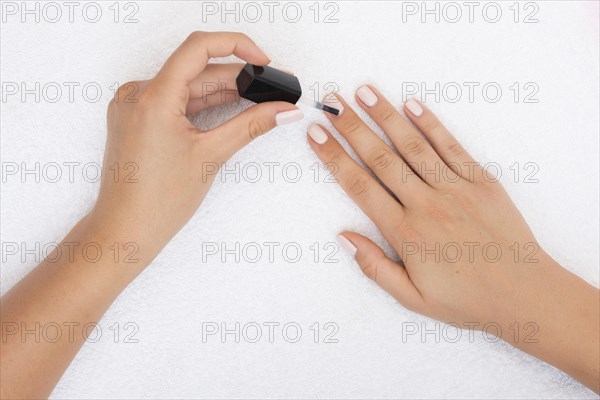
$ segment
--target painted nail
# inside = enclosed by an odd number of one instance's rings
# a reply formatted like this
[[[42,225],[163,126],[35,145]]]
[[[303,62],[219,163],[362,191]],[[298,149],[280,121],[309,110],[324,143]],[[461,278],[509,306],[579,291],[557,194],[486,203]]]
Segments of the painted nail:
[[[330,93],[325,96],[323,100],[323,104],[327,105],[327,106],[335,108],[339,110],[339,112],[338,116],[342,115],[344,108],[341,102],[333,93]]]
[[[357,251],[357,249],[351,241],[346,238],[346,237],[340,234],[338,235],[337,236],[337,240],[340,245],[345,252],[354,257]]]
[[[278,125],[283,125],[295,122],[300,120],[304,118],[304,115],[302,111],[298,109],[294,110],[292,110],[278,113],[275,118],[277,126]]]
[[[326,133],[320,126],[315,124],[310,127],[308,131],[309,136],[318,144],[321,145],[325,143],[328,139],[328,137]]]
[[[363,103],[369,107],[373,106],[378,102],[378,98],[374,92],[368,87],[368,86],[364,85],[357,90],[357,94],[359,98]]]
[[[405,104],[406,108],[416,117],[420,117],[423,113],[423,109],[420,105],[415,99],[411,98]]]

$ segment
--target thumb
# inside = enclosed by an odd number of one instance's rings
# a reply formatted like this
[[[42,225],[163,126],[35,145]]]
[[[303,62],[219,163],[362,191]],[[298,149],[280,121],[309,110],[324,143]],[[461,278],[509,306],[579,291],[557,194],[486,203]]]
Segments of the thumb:
[[[291,103],[283,102],[264,102],[266,103],[257,104],[249,108],[230,120],[210,131],[210,135],[217,143],[216,147],[225,160],[229,159],[233,154],[259,136],[269,131],[277,126],[295,122],[302,119],[304,116],[301,110]]]
[[[405,268],[387,257],[382,249],[370,240],[362,235],[352,232],[344,232],[337,237],[339,244],[350,254],[354,256],[361,269],[366,276],[371,279],[408,309],[415,311],[422,309],[423,301],[422,296],[410,278]]]

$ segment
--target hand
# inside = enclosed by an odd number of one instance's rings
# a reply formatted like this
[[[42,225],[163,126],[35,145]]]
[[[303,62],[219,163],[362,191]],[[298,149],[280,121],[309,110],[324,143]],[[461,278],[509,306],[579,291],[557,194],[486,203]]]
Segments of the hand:
[[[409,309],[445,322],[457,324],[463,328],[480,329],[494,325],[489,332],[563,369],[598,391],[598,290],[564,269],[542,250],[525,221],[504,190],[467,152],[431,112],[417,100],[409,100],[404,108],[408,121],[372,86],[363,86],[357,92],[356,101],[383,130],[396,148],[398,155],[365,124],[340,96],[326,98],[326,103],[344,107],[341,115],[327,117],[381,182],[381,184],[355,162],[329,132],[317,125],[309,129],[309,142],[321,160],[330,166],[341,186],[374,222],[401,259],[401,263],[394,262],[374,243],[358,233],[344,232],[339,239],[355,258],[364,273]],[[529,327],[539,333],[535,343],[525,343],[510,330],[515,323],[522,329]]]
[[[47,398],[89,334],[86,326],[96,323],[119,294],[150,262],[170,239],[193,215],[208,191],[219,166],[245,144],[279,124],[291,122],[302,117],[302,112],[290,103],[265,103],[254,106],[215,129],[203,133],[193,126],[185,115],[235,98],[235,78],[243,66],[238,64],[208,64],[209,59],[233,54],[253,64],[264,65],[270,61],[247,36],[236,33],[205,33],[195,32],[171,56],[153,80],[127,84],[120,88],[108,109],[108,135],[100,191],[94,209],[74,227],[52,253],[2,297],[0,315],[3,328],[8,325],[14,328],[3,342],[0,357],[1,380],[0,398]],[[68,335],[58,335],[58,340],[20,340],[17,327],[44,326],[48,323],[74,327]],[[74,244],[80,247],[89,244],[100,250],[89,258],[84,252],[67,250]],[[119,257],[115,249],[116,244],[125,248]],[[132,249],[134,245],[135,254],[122,255]]]
[[[100,191],[95,207],[86,220],[86,224],[123,243],[134,242],[139,246],[139,255],[147,265],[192,216],[208,192],[218,167],[252,139],[272,129],[277,121],[281,124],[302,118],[302,112],[292,104],[284,102],[265,103],[254,106],[220,126],[205,132],[198,130],[185,116],[207,107],[237,99],[235,80],[243,64],[208,64],[210,58],[234,55],[255,65],[267,65],[270,60],[248,37],[240,33],[212,33],[194,32],[172,55],[154,79],[148,81],[132,82],[121,86],[108,109],[108,135]]]

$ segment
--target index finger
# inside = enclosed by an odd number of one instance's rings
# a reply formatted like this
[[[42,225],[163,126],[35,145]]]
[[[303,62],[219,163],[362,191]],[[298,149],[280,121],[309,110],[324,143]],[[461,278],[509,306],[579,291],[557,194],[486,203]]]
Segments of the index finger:
[[[155,81],[165,89],[173,88],[180,89],[189,83],[202,72],[207,65],[210,58],[228,56],[232,54],[249,63],[257,65],[266,65],[271,61],[256,44],[246,34],[235,32],[204,32],[196,31],[189,35],[187,39],[176,49],[166,62],[157,75]]]

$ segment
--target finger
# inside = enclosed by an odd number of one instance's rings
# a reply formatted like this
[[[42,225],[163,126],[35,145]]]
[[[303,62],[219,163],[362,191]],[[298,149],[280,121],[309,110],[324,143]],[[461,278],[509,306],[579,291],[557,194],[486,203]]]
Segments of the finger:
[[[312,148],[329,169],[340,185],[352,199],[379,228],[389,241],[394,241],[394,237],[398,235],[397,227],[404,216],[403,206],[395,200],[379,183],[353,160],[330,133],[320,125],[312,125],[308,131],[309,141]]]
[[[239,95],[237,89],[236,79],[244,65],[239,63],[233,63],[231,64],[209,64],[202,73],[195,78],[189,83],[190,95],[190,99],[187,105],[186,114],[192,114],[200,111],[203,109],[228,103],[239,100]]]
[[[291,123],[299,120],[303,118],[303,112],[292,104],[285,102],[267,102],[252,106],[233,118],[218,127],[208,131],[209,136],[206,140],[214,142],[214,147],[219,153],[221,161],[225,161],[235,154],[238,150],[249,143],[257,137],[269,131],[277,126]]]
[[[213,94],[223,90],[231,91],[237,93],[237,86],[236,81],[237,77],[244,66],[244,64],[238,63],[232,63],[228,64],[209,64],[200,74],[190,81],[189,86],[191,98],[200,98],[204,96]]]
[[[405,113],[415,126],[420,129],[427,138],[439,156],[456,174],[469,181],[473,181],[474,177],[481,176],[481,173],[473,174],[474,167],[479,171],[479,165],[448,130],[429,109],[416,99],[409,99],[404,106]]]
[[[412,281],[406,269],[386,256],[383,250],[369,239],[359,234],[352,232],[344,232],[338,236],[338,240],[341,246],[354,256],[362,271],[366,276],[375,282],[383,289],[401,303],[406,308],[416,311],[421,309],[423,304],[422,296]]]
[[[236,101],[240,98],[237,88],[237,77],[245,64],[237,63],[229,64],[209,64],[202,73],[191,81],[189,85],[190,91],[190,99],[188,102],[186,113],[191,114],[201,111],[203,109]],[[291,70],[282,68],[276,68],[283,72],[294,75]]]
[[[266,65],[271,61],[250,38],[242,33],[232,32],[193,32],[175,51],[169,58],[157,75],[155,79],[161,93],[172,93],[180,95],[182,89],[186,88],[188,84],[204,70],[210,58],[219,57],[225,57],[233,54],[247,62],[258,65]]]
[[[199,112],[205,109],[215,106],[219,106],[236,101],[240,97],[236,94],[234,94],[229,91],[221,91],[209,94],[205,96],[198,98],[191,98],[188,102],[186,109],[186,115],[194,114]]]
[[[343,111],[340,115],[334,116],[327,113],[328,117],[335,127],[355,150],[358,155],[365,163],[398,198],[404,205],[409,205],[413,202],[418,202],[420,197],[429,189],[418,176],[414,174],[412,169],[379,137],[370,129],[350,107],[341,96],[330,94],[324,101],[329,104],[333,104],[332,95],[336,98],[338,105]]]
[[[421,178],[431,186],[442,186],[450,182],[455,182],[460,179],[442,160],[420,133],[416,130],[376,88],[371,85],[363,85],[356,91],[356,101],[384,131],[402,156]]]
[[[189,84],[189,100],[187,104],[186,114],[192,114],[209,107],[229,103],[239,99],[239,95],[237,89],[236,79],[244,65],[239,63],[232,63],[230,64],[209,64],[202,73],[192,80]],[[130,101],[135,102],[137,97],[148,85],[151,81],[140,81],[130,82],[124,85],[123,93],[121,101]]]

